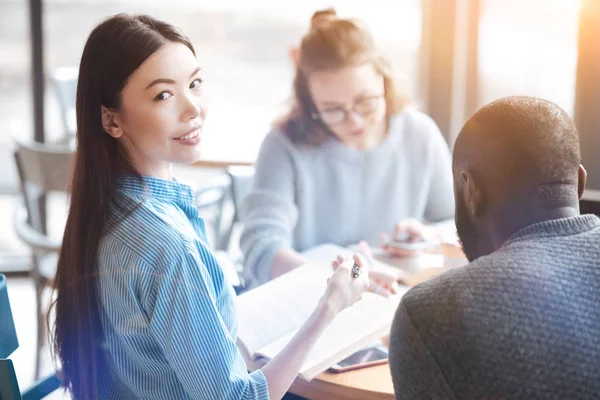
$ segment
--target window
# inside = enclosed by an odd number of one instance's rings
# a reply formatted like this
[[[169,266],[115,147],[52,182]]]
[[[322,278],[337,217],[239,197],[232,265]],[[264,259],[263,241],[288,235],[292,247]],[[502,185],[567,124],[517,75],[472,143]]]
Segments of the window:
[[[197,50],[201,64],[206,72],[206,86],[210,104],[203,150],[206,159],[216,159],[254,161],[263,137],[270,129],[272,121],[285,110],[285,103],[291,94],[293,70],[289,55],[290,48],[298,44],[309,25],[309,19],[315,10],[334,6],[341,17],[361,17],[368,25],[385,52],[389,55],[408,94],[416,95],[417,84],[418,56],[421,33],[420,0],[406,0],[391,2],[376,0],[376,4],[350,0],[324,1],[311,0],[301,3],[273,1],[230,1],[215,2],[201,1],[181,3],[181,10],[157,11],[160,3],[142,6],[151,14],[168,20],[183,29],[192,40]]]
[[[205,127],[204,154],[207,159],[243,160],[252,161],[255,157],[263,137],[269,131],[271,123],[284,109],[285,102],[291,94],[293,71],[289,56],[289,49],[298,43],[303,33],[308,29],[310,17],[315,10],[333,6],[341,16],[362,18],[369,25],[380,44],[393,61],[405,91],[415,97],[417,87],[418,55],[421,33],[421,15],[420,0],[402,0],[391,2],[380,0],[368,2],[352,0],[289,2],[270,0],[241,1],[173,0],[130,1],[125,4],[92,0],[81,3],[70,0],[45,0],[44,5],[44,55],[47,72],[52,68],[78,65],[85,41],[92,28],[105,17],[119,12],[146,13],[174,24],[179,27],[190,37],[196,48],[200,62],[206,74],[206,88],[210,103],[209,116]],[[10,111],[0,114],[0,121],[12,120],[24,132],[31,132],[32,120],[29,80],[30,51],[28,42],[21,39],[29,36],[28,3],[16,0],[0,5],[3,14],[6,7],[18,10],[21,22],[0,28],[10,30],[10,35],[1,37],[7,43],[8,51],[15,50],[20,65],[13,69],[18,76],[7,78],[20,94],[19,100]],[[46,135],[51,140],[63,134],[63,127],[53,88],[47,84],[45,117]],[[15,57],[11,51],[0,63]]]
[[[558,104],[572,115],[574,106],[578,39],[579,0],[482,0],[481,11],[478,61],[479,65],[479,106],[504,96],[517,94],[543,97]]]
[[[29,124],[33,125],[30,76],[30,51],[28,10],[26,1],[18,0],[6,0],[0,3],[0,127],[0,168],[8,173],[0,174],[0,193],[15,192],[17,187],[17,175],[11,151],[12,147],[12,135],[23,134],[27,128],[24,124],[24,120],[28,119]]]

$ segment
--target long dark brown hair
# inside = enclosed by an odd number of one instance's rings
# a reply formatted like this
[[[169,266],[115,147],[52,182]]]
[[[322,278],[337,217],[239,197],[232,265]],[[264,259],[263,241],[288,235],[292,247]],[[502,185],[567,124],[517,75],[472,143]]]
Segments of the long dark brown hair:
[[[321,121],[312,117],[315,109],[308,85],[308,77],[311,72],[336,69],[351,66],[357,66],[367,63],[372,64],[376,71],[383,76],[387,118],[403,109],[409,102],[407,96],[399,91],[390,62],[379,50],[368,28],[360,20],[339,18],[334,9],[330,8],[313,13],[311,20],[311,27],[302,39],[297,56],[295,77],[293,85],[293,95],[291,107],[284,117],[275,122],[275,127],[280,128],[294,143],[315,146],[320,144],[332,133]]]
[[[123,155],[117,140],[108,135],[103,129],[101,118],[101,106],[118,111],[122,101],[121,93],[129,78],[143,62],[167,42],[178,42],[184,44],[195,54],[192,44],[181,32],[171,25],[147,16],[137,16],[118,14],[103,21],[91,33],[84,48],[79,69],[76,102],[77,126],[77,148],[70,189],[70,206],[54,285],[56,297],[53,305],[55,312],[55,323],[53,332],[54,350],[61,360],[63,385],[78,399],[96,398],[106,372],[105,358],[102,349],[104,343],[97,296],[97,257],[99,241],[109,227],[110,210],[114,205],[117,178],[124,173],[141,177]]]

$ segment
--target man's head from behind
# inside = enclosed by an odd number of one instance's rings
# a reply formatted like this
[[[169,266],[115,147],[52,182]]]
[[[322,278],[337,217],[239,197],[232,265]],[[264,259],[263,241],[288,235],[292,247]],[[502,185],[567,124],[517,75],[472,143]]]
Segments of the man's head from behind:
[[[470,261],[494,251],[507,239],[518,230],[532,223],[578,213],[578,200],[583,192],[586,176],[585,170],[580,165],[580,151],[578,134],[573,122],[563,109],[552,103],[538,98],[528,97],[506,97],[490,103],[478,111],[469,119],[460,132],[454,147],[453,160],[454,187],[456,202],[456,225],[463,248]]]

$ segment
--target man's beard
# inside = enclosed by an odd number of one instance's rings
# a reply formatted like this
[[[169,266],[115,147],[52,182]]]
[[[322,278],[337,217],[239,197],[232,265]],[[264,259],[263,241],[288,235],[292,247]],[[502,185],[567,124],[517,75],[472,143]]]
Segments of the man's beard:
[[[469,262],[472,262],[480,256],[477,250],[477,235],[476,228],[469,216],[466,205],[460,200],[456,202],[455,217],[455,222],[460,244],[463,251]],[[462,198],[462,196],[457,196],[457,200]]]

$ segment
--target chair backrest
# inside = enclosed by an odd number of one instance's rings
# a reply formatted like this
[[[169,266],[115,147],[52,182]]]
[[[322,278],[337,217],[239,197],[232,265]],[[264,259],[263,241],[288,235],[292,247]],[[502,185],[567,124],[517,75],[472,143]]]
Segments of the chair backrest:
[[[78,76],[78,71],[77,67],[62,67],[49,70],[49,80],[55,91],[57,96],[61,117],[65,134],[74,135],[76,131],[76,120],[75,116],[76,102],[76,95]]]
[[[15,328],[15,323],[13,319],[8,298],[8,291],[6,287],[6,277],[0,273],[0,321],[3,321],[0,325],[0,400],[8,399],[12,400],[21,398],[14,367],[11,360],[2,360],[12,354],[19,346],[19,342],[17,339],[17,332]]]
[[[240,211],[244,199],[249,193],[252,187],[255,170],[254,166],[233,166],[228,168],[228,173],[231,179],[231,184],[232,198],[235,212],[234,217],[235,222],[240,221]]]
[[[3,274],[0,274],[0,380],[0,400],[38,400],[43,398],[55,391],[60,387],[60,381],[55,373],[51,374],[44,379],[40,380],[23,392],[20,391],[12,361],[6,358],[18,348],[18,341],[7,291],[6,278]]]
[[[195,203],[200,215],[208,224],[207,228],[211,229],[214,238],[213,245],[215,249],[220,250],[222,225],[223,225],[223,211],[226,200],[227,201],[230,191],[230,180],[228,175],[224,174],[212,177],[207,181],[195,188]]]
[[[13,353],[18,347],[18,341],[7,290],[6,277],[0,273],[0,322],[0,356],[0,399],[5,400],[21,399],[20,392],[16,378],[12,361],[4,359]]]
[[[50,192],[67,192],[71,170],[74,159],[74,151],[70,146],[53,145],[15,140],[15,147],[14,156],[21,184],[21,189],[28,215],[31,220],[31,227],[43,233],[43,223],[40,216],[39,199]]]
[[[20,399],[21,396],[15,373],[15,369],[11,360],[2,360],[12,354],[19,346],[19,342],[17,339],[17,332],[15,328],[15,324],[10,307],[10,302],[8,299],[8,291],[6,287],[6,277],[0,273],[0,321],[3,321],[0,325],[0,399]]]
[[[6,277],[2,274],[0,274],[0,322],[1,320],[0,329],[0,358],[6,358],[18,348],[18,343],[16,331],[9,301],[6,281]]]
[[[233,205],[233,218],[227,228],[221,236],[219,248],[228,251],[230,250],[232,235],[236,226],[241,219],[240,212],[243,200],[247,196],[251,189],[255,171],[253,166],[230,166],[227,170],[231,183],[231,187],[230,192]]]
[[[11,360],[5,359],[0,359],[0,400],[22,400],[13,364]]]

